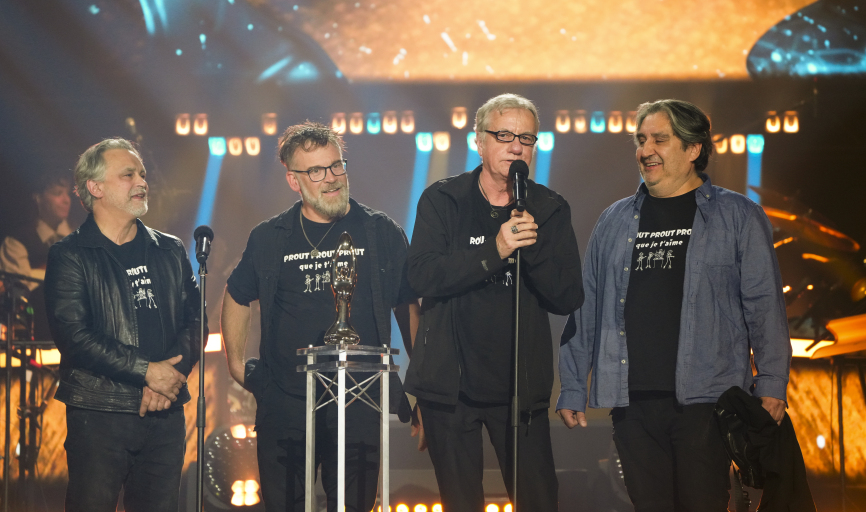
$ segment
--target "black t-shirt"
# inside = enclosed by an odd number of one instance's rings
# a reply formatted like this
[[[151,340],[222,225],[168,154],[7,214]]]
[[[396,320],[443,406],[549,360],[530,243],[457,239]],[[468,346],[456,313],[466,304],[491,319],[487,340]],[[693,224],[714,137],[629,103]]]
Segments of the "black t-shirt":
[[[515,275],[515,262],[513,254],[504,268],[484,281],[473,286],[459,298],[457,312],[458,341],[460,349],[461,367],[460,390],[473,400],[492,403],[508,403],[511,395],[511,384],[513,369],[513,323]],[[492,218],[490,205],[481,193],[476,179],[473,188],[471,214],[460,217],[462,225],[458,228],[461,236],[459,249],[477,249],[479,245],[494,242],[502,224],[509,220],[513,205],[496,209],[499,216]]]
[[[630,265],[631,270],[624,313],[629,359],[629,391],[675,391],[675,375],[686,263],[686,255],[697,205],[694,191],[672,198],[657,198],[647,195],[641,209],[639,229]]]
[[[349,232],[356,252],[357,282],[350,305],[349,323],[360,336],[360,345],[381,345],[373,313],[369,255],[367,251],[368,242],[361,212],[353,207],[345,217],[333,223],[317,223],[304,218],[302,231],[299,217],[282,260],[272,319],[273,332],[278,333],[278,339],[276,368],[281,368],[280,386],[289,394],[306,395],[306,374],[296,372],[295,367],[306,362],[296,354],[296,350],[311,345],[317,346],[324,345],[324,333],[334,322],[336,315],[334,295],[331,286],[331,265],[333,253],[343,232]],[[310,254],[312,247],[307,238],[322,252],[314,259]],[[373,357],[372,362],[379,362],[378,358]],[[357,362],[363,359],[353,358]]]
[[[132,241],[121,245],[116,245],[107,238],[108,242],[107,247],[123,266],[127,275],[132,293],[132,302],[136,311],[140,352],[151,361],[163,361],[166,348],[159,313],[154,281],[159,278],[148,271],[145,260],[147,247],[146,234],[143,229],[139,228],[135,237]],[[159,250],[154,247],[150,250]]]

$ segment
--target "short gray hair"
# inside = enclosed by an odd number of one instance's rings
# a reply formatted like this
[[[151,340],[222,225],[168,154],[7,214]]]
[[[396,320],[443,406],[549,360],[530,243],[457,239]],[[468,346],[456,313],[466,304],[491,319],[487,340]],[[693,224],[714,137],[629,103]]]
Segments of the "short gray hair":
[[[710,119],[700,108],[689,102],[672,99],[644,103],[639,106],[636,115],[636,125],[639,129],[646,117],[656,113],[663,112],[669,119],[673,132],[681,140],[683,151],[695,143],[701,146],[700,154],[694,161],[695,169],[699,173],[706,169],[714,146],[712,139]],[[635,133],[635,144],[639,143]]]
[[[91,180],[99,182],[104,181],[105,177],[106,165],[103,157],[104,151],[118,149],[128,150],[141,160],[140,153],[132,142],[122,138],[108,138],[88,148],[79,158],[74,171],[75,190],[84,208],[89,212],[93,211],[93,198],[87,187],[87,182]]]
[[[538,113],[534,104],[526,98],[512,93],[505,93],[492,98],[483,104],[478,110],[476,114],[475,129],[476,137],[481,138],[486,130],[488,129],[491,115],[494,110],[501,114],[506,110],[515,109],[524,109],[528,111],[533,115],[535,123],[535,133],[538,133],[540,125]]]

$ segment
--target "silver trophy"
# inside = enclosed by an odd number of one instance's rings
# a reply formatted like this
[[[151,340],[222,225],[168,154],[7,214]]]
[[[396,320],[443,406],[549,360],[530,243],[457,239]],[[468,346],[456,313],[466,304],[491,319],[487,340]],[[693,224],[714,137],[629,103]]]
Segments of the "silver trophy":
[[[345,231],[340,237],[337,247],[332,257],[331,276],[331,286],[335,297],[336,317],[334,322],[324,335],[324,342],[328,345],[357,345],[360,341],[360,337],[349,322],[351,300],[357,282],[356,263],[356,257],[351,236]],[[340,266],[338,266],[338,259],[341,255],[351,257]]]

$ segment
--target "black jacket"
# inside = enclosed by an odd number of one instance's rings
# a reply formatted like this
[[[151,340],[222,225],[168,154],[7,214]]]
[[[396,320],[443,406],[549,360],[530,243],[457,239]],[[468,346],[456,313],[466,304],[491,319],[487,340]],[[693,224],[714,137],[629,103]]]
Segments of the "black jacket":
[[[149,362],[147,357],[139,352],[138,328],[132,290],[124,267],[106,247],[109,242],[101,233],[91,214],[80,228],[61,241],[52,246],[49,252],[45,283],[46,304],[51,331],[61,355],[60,386],[54,398],[62,402],[82,408],[113,412],[138,412]],[[166,358],[181,354],[184,359],[174,367],[187,376],[198,359],[201,341],[199,317],[200,293],[182,242],[177,238],[146,227],[139,219],[136,225],[146,233],[145,259],[149,272],[156,277],[154,287],[164,337]],[[180,406],[191,398],[185,385],[173,406]]]
[[[458,353],[456,309],[462,294],[507,266],[507,261],[500,259],[494,237],[473,249],[463,249],[458,240],[459,216],[472,215],[472,192],[481,170],[480,165],[475,171],[439,181],[426,189],[419,200],[415,227],[409,253],[409,281],[414,290],[423,297],[420,324],[406,378],[406,391],[420,398],[447,404],[456,404],[459,393],[461,372]],[[522,250],[520,349],[520,397],[523,411],[548,408],[554,374],[551,336],[548,312],[565,316],[581,306],[584,297],[579,252],[572,226],[569,205],[562,197],[549,189],[530,180],[527,189],[527,210],[539,225],[537,243]]]
[[[758,510],[762,512],[812,512],[816,510],[807,480],[805,465],[792,422],[786,413],[780,426],[763,407],[760,399],[735,386],[727,390],[719,399],[716,406],[717,416],[727,411],[734,413],[747,427],[746,440],[750,449],[756,452],[764,482],[761,500]],[[723,437],[728,443],[725,423],[720,422]]]

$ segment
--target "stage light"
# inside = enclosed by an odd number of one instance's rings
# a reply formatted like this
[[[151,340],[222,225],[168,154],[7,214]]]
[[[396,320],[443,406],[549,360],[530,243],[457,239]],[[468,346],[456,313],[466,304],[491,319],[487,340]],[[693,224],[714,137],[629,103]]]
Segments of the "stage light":
[[[443,512],[443,509],[441,504],[437,503],[432,506],[432,508],[431,512]]]
[[[767,119],[765,124],[765,128],[768,133],[778,133],[781,128],[781,122],[779,117],[776,111],[768,111],[767,115]]]
[[[245,439],[247,436],[247,427],[242,424],[238,424],[231,427],[230,430],[232,437],[236,439]]]
[[[621,133],[623,129],[623,120],[621,111],[611,111],[608,120],[608,131],[611,133]]]
[[[798,113],[795,111],[786,111],[784,117],[783,125],[783,129],[785,133],[795,133],[799,131],[799,126]]]
[[[402,504],[398,504],[396,510],[398,512],[410,512],[409,508],[406,504],[400,503]]]
[[[243,143],[241,139],[237,137],[233,137],[228,139],[227,143],[228,147],[228,153],[233,156],[238,156],[242,154],[243,150]]]
[[[375,112],[368,114],[366,124],[367,128],[367,132],[371,134],[378,134],[381,130],[381,121],[380,114]]]
[[[588,128],[587,123],[585,110],[576,110],[574,118],[574,131],[581,134],[586,133]]]
[[[590,130],[594,133],[603,133],[605,130],[605,121],[604,112],[599,111],[595,111],[592,115],[590,122]]]
[[[220,333],[212,333],[208,335],[207,342],[205,348],[205,352],[222,352],[222,338]]]
[[[791,289],[792,288],[788,285],[787,285],[783,287],[783,293],[786,293],[790,291]]]
[[[185,136],[190,133],[191,125],[190,118],[189,114],[178,114],[176,118],[176,133],[179,135]]]
[[[713,136],[713,142],[715,146],[716,152],[719,154],[725,154],[728,150],[728,139],[724,137],[725,136],[721,134],[717,134]]]
[[[636,111],[629,111],[626,121],[626,129],[627,133],[633,133],[637,131],[636,117],[637,113]]]
[[[202,136],[207,135],[208,131],[208,119],[207,114],[196,114],[193,123],[193,133]]]
[[[383,124],[382,128],[385,133],[390,134],[395,134],[398,129],[397,115],[395,111],[385,111],[383,118]]]
[[[344,113],[335,113],[332,117],[331,126],[332,130],[338,134],[343,135],[346,131],[346,121]]]
[[[742,134],[737,134],[730,137],[730,148],[732,153],[737,154],[741,154],[745,152],[746,146],[746,139]]]
[[[262,115],[262,130],[264,134],[269,135],[275,135],[277,131],[277,115],[274,113],[267,113]]]
[[[226,153],[226,139],[222,137],[210,137],[208,140],[210,153],[214,156],[224,156]]]
[[[465,107],[455,107],[452,111],[452,125],[458,129],[462,129],[466,126],[467,122],[467,111]]]
[[[259,137],[248,137],[244,139],[244,144],[247,154],[251,156],[257,156],[260,152],[261,146]]]
[[[378,508],[378,512],[382,512],[382,508],[380,505]],[[388,507],[388,512],[391,512],[392,509],[390,505]]]
[[[259,483],[255,480],[247,480],[244,485],[244,491],[247,493],[256,493],[259,489],[260,488]]]
[[[747,148],[750,154],[760,154],[763,152],[765,140],[763,135],[757,134],[751,134],[747,136],[746,142]]]
[[[252,506],[259,503],[260,499],[257,493],[245,493],[244,498],[244,506]]]
[[[553,132],[539,132],[537,142],[539,151],[548,152],[553,150],[555,137]]]
[[[817,261],[823,263],[827,263],[831,260],[828,258],[817,254],[809,253],[802,253],[802,259],[807,260],[812,260]]]
[[[512,506],[509,502],[509,504],[506,504],[503,509],[503,512],[512,512]]]
[[[401,131],[404,133],[413,133],[415,129],[415,122],[414,113],[411,111],[403,111],[402,114],[400,124]]]
[[[485,512],[500,512],[499,506],[496,504],[490,503],[492,504],[488,504],[485,508]]]
[[[418,504],[414,507],[413,511],[416,512],[428,512],[428,509],[426,505],[422,504]]]
[[[431,133],[427,132],[419,132],[416,136],[416,146],[419,151],[426,152],[430,152],[433,147],[433,138]]]
[[[821,449],[823,450],[826,446],[826,440],[824,436],[822,435],[818,435],[816,441],[817,446]]]
[[[568,110],[561,110],[556,112],[555,126],[556,130],[561,133],[565,133],[569,131],[571,125],[571,121]]]
[[[476,152],[477,154],[478,149],[477,145],[476,134],[475,132],[470,132],[472,133],[467,134],[467,143],[470,151],[472,152]]]
[[[433,132],[433,144],[437,151],[447,151],[450,147],[450,134],[447,132]]]
[[[362,134],[364,126],[363,117],[362,113],[357,112],[351,114],[349,122],[349,131],[353,134]]]

